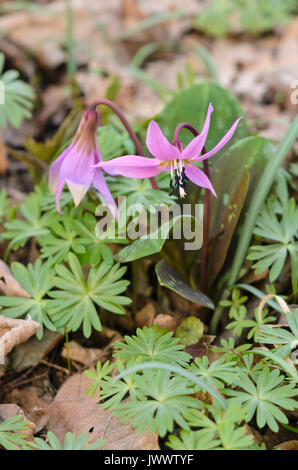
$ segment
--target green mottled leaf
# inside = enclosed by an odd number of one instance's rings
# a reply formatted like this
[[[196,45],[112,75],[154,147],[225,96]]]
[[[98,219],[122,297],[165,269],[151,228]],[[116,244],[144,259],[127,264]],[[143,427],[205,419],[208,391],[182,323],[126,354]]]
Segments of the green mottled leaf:
[[[175,268],[167,263],[163,259],[156,264],[155,270],[160,284],[172,290],[188,300],[197,304],[202,305],[214,309],[214,305],[211,299],[205,294],[199,291],[192,288],[182,274]]]

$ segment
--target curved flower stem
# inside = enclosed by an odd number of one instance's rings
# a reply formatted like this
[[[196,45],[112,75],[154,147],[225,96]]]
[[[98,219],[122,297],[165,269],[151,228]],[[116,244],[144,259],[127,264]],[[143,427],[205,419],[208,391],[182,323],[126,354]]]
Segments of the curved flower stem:
[[[130,125],[123,113],[117,105],[113,102],[105,98],[101,98],[96,100],[90,105],[89,109],[95,110],[98,105],[104,105],[108,107],[119,117],[135,146],[137,153],[142,156],[145,156],[142,146],[137,136]],[[158,185],[156,181],[155,177],[151,177],[150,180],[153,189],[158,189]]]
[[[210,211],[210,191],[205,188],[204,197],[204,209],[203,232],[203,237],[202,254],[200,274],[200,282],[202,291],[205,291],[207,286],[207,277],[208,255],[208,243],[209,233]],[[176,128],[174,133],[173,144],[179,145],[180,142],[179,137],[180,130],[184,128],[188,130],[196,137],[200,134],[199,133],[194,126],[188,123],[180,123]],[[203,161],[205,175],[209,178],[209,167],[208,158]],[[205,147],[202,148],[202,154],[206,153]]]

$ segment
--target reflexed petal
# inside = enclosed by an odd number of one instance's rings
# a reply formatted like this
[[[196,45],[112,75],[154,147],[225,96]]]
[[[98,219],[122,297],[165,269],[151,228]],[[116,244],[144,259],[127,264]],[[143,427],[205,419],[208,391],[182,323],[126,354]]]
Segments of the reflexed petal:
[[[106,183],[103,175],[100,169],[96,169],[93,180],[93,184],[99,192],[102,195],[112,214],[118,219],[118,211],[117,206],[109,189]]]
[[[151,121],[148,127],[146,140],[146,144],[148,148],[152,155],[161,160],[168,160],[175,159],[179,158],[180,152],[177,147],[171,144],[164,135],[158,125],[155,121]]]
[[[60,176],[59,176],[56,189],[56,208],[59,213],[62,214],[61,208],[60,205],[60,198],[63,188],[65,184],[65,183],[64,179]]]
[[[194,183],[199,186],[209,189],[214,195],[216,198],[217,196],[213,187],[209,179],[202,170],[198,168],[193,165],[186,165],[185,168],[185,173],[188,178]]]
[[[87,153],[78,152],[75,145],[70,153],[68,153],[67,158],[64,159],[61,165],[60,173],[63,178],[79,185],[90,187],[94,174],[94,166],[96,162],[95,157],[95,152]]]
[[[78,206],[88,190],[89,186],[90,185],[85,186],[71,181],[72,180],[66,179],[66,182],[68,187],[70,191],[76,207],[78,207]]]
[[[210,103],[208,108],[206,117],[201,133],[190,142],[182,152],[181,154],[181,158],[186,159],[194,158],[195,157],[199,156],[205,144],[209,129],[210,123],[210,118],[213,111],[213,107],[211,103]]]
[[[57,184],[60,172],[61,166],[63,162],[64,159],[71,150],[73,146],[72,144],[66,148],[62,153],[52,164],[49,171],[49,187],[51,194],[55,194],[57,188]]]
[[[214,148],[205,154],[200,156],[201,157],[196,158],[196,161],[201,161],[206,159],[213,155],[221,149],[232,137],[236,129],[239,122],[242,118],[243,117],[239,117],[235,122],[226,134]]]
[[[105,162],[101,162],[95,166],[105,169],[114,171],[114,174],[119,174],[123,176],[135,178],[143,178],[155,176],[162,171],[159,160],[154,158],[149,158],[133,155],[129,155],[121,157]]]

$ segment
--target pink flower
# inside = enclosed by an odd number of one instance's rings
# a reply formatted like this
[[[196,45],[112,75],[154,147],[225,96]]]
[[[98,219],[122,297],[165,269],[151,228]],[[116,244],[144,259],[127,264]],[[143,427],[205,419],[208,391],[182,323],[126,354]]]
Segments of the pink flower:
[[[102,195],[107,203],[113,208],[117,208],[115,202],[108,188],[101,171],[95,170],[94,166],[102,161],[96,137],[96,130],[98,123],[98,113],[94,110],[89,109],[84,112],[73,141],[66,149],[53,163],[50,168],[49,177],[49,185],[51,193],[56,195],[56,206],[59,213],[61,213],[60,202],[60,197],[64,186],[66,183],[73,197],[75,206],[78,206],[92,183]]]
[[[206,118],[201,133],[196,137],[192,139],[185,149],[180,146],[172,144],[168,141],[155,121],[151,121],[148,127],[146,141],[147,146],[154,158],[149,158],[133,155],[128,155],[105,162],[101,161],[96,166],[130,178],[143,178],[155,176],[165,170],[171,173],[170,187],[173,192],[173,181],[179,191],[180,196],[182,199],[185,195],[186,180],[188,179],[197,185],[208,189],[216,196],[214,189],[209,179],[202,170],[196,167],[193,163],[201,161],[208,158],[213,155],[223,147],[232,137],[241,118],[237,119],[227,133],[213,149],[206,153],[200,156],[206,141],[210,124],[210,118],[213,108],[211,104],[209,104]]]

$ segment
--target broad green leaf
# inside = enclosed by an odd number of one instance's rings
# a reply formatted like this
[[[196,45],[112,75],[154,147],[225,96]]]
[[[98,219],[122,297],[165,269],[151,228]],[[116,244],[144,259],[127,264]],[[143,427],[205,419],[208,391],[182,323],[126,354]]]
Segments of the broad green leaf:
[[[194,217],[189,215],[183,215],[172,218],[168,223],[163,224],[153,232],[138,239],[133,242],[128,246],[122,249],[116,256],[117,260],[121,262],[129,262],[160,252],[169,236],[172,229],[177,230],[180,239],[185,231],[190,232],[191,225],[194,225],[194,230],[192,233],[194,234],[196,249],[200,248],[202,243],[202,225],[201,221]]]
[[[213,104],[214,110],[211,118],[211,122],[206,144],[207,151],[211,150],[221,139],[227,132],[237,118],[244,115],[243,111],[236,97],[229,91],[212,82],[204,82],[188,88],[177,95],[166,105],[164,109],[155,119],[168,139],[172,140],[174,131],[177,125],[183,122],[187,122],[194,125],[200,133],[204,123],[209,102]],[[230,146],[239,139],[247,136],[247,125],[243,118],[239,123],[234,136],[225,148]],[[182,142],[185,144],[189,142],[193,136],[189,132],[181,133]],[[216,157],[212,157],[213,163],[223,151],[219,151]]]
[[[189,345],[196,344],[203,335],[204,329],[204,324],[200,319],[193,316],[190,316],[181,323],[178,327],[176,331],[175,336],[179,339],[182,344]]]
[[[214,305],[211,299],[205,294],[199,291],[192,288],[182,274],[175,268],[167,263],[163,260],[160,260],[157,264],[155,268],[156,273],[160,284],[172,290],[188,300],[197,304],[205,306],[209,308],[214,309]]]
[[[208,245],[209,256],[208,259],[208,277],[207,275],[208,285],[211,285],[219,273],[225,261],[236,226],[240,216],[247,193],[249,183],[248,170],[246,169],[240,182],[235,192],[226,206],[218,225],[218,229],[213,239],[211,239]]]
[[[257,184],[262,175],[267,162],[272,154],[273,148],[271,144],[264,138],[260,137],[247,137],[233,144],[215,163],[212,167],[210,174],[210,178],[217,194],[217,198],[211,198],[210,205],[210,236],[213,237],[219,231],[223,215],[231,202],[244,177],[246,169],[248,169],[249,181],[246,198],[244,203],[246,210],[248,206]]]

